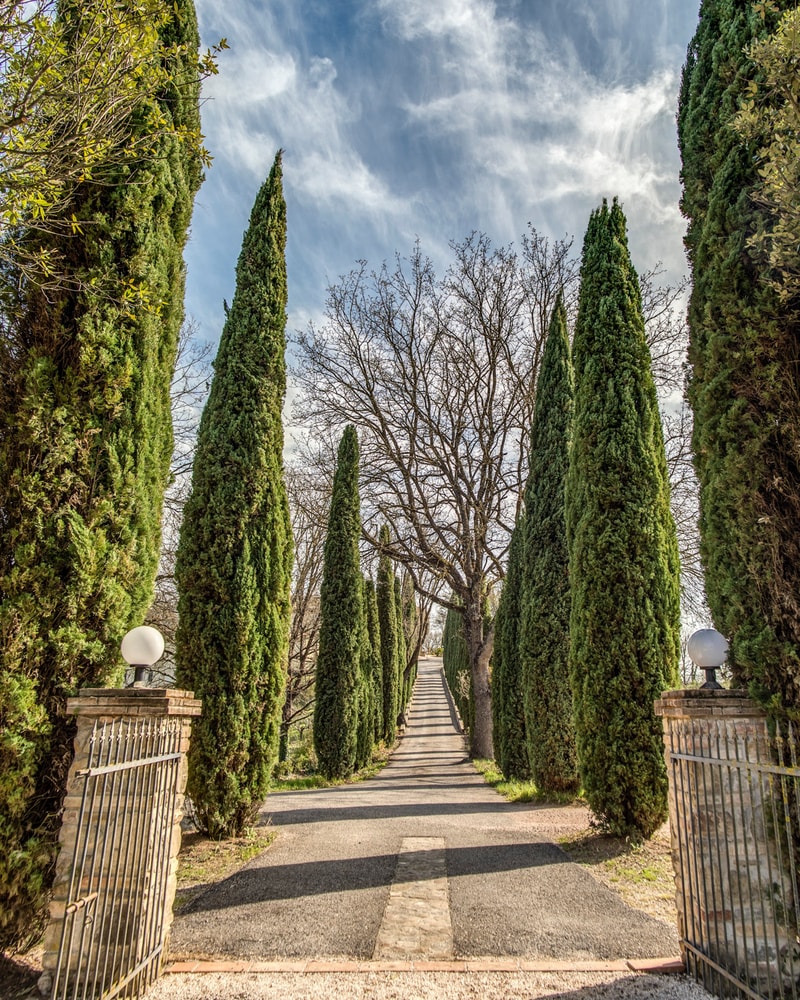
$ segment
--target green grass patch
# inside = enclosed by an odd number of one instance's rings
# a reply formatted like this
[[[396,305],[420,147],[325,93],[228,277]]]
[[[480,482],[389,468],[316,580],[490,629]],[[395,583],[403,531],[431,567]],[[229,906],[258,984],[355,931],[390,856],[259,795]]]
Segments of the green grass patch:
[[[389,761],[392,748],[388,749],[381,743],[374,749],[371,762],[365,767],[346,778],[329,780],[316,772],[301,774],[276,775],[271,779],[271,792],[306,790],[333,787],[341,785],[357,783],[376,776],[386,765]]]
[[[472,761],[476,769],[483,777],[485,782],[510,802],[535,802],[539,803],[570,804],[578,800],[577,796],[567,793],[545,793],[538,790],[532,781],[506,780],[497,766],[495,761],[491,759],[476,759]]]
[[[193,900],[212,884],[228,877],[249,861],[269,848],[276,836],[276,831],[266,827],[249,828],[241,837],[216,840],[210,839],[199,833],[185,834],[182,839],[181,849],[178,857],[177,888],[174,906],[176,912]]]

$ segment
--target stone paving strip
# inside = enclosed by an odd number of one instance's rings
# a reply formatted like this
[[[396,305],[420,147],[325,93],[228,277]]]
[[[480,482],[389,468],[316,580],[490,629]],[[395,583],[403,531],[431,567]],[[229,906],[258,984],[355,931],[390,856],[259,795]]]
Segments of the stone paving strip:
[[[450,960],[454,956],[452,927],[450,913],[444,839],[432,837],[406,837],[401,842],[396,871],[376,940],[373,960]]]

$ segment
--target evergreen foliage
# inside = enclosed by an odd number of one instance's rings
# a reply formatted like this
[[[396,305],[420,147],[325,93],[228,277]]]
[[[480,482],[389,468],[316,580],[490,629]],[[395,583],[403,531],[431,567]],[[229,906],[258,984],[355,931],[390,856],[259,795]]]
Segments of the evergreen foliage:
[[[398,625],[394,585],[394,571],[390,557],[381,551],[377,573],[376,590],[381,646],[381,657],[383,673],[383,738],[390,747],[395,740],[397,718],[399,709],[398,690]],[[389,529],[385,524],[381,530],[380,538],[381,544],[389,544]]]
[[[328,779],[343,778],[352,773],[356,762],[358,735],[359,690],[362,670],[364,635],[363,579],[360,567],[359,453],[357,433],[353,425],[347,425],[339,445],[325,548],[320,604],[320,634],[315,686],[314,741],[320,773]]]
[[[448,686],[466,732],[470,731],[473,714],[473,703],[469,654],[464,634],[463,615],[458,611],[449,608],[446,616],[443,637],[443,668]]]
[[[495,759],[504,776],[510,780],[528,780],[530,776],[524,707],[524,694],[518,649],[523,597],[525,522],[521,516],[512,532],[506,577],[495,617],[495,640],[493,656],[492,683],[493,732]]]
[[[404,616],[401,583],[399,578],[395,575],[394,582],[395,610],[397,625],[397,660],[398,716],[403,715],[408,701],[408,652],[404,624]]]
[[[530,449],[529,472],[525,494],[525,527],[521,610],[518,642],[528,756],[536,788],[546,792],[577,792],[578,782],[571,687],[569,677],[569,627],[571,603],[564,495],[572,427],[574,384],[564,305],[560,298],[553,312],[538,379]]]
[[[201,181],[196,22],[192,0],[162,5],[166,18],[148,37],[154,50],[138,55],[169,67],[169,87],[142,95],[118,139],[120,151],[132,143],[148,146],[147,130],[160,121],[153,153],[132,170],[109,150],[110,167],[85,178],[73,188],[63,210],[69,223],[40,250],[59,262],[65,279],[49,290],[8,275],[3,303],[3,337],[0,346],[0,501],[4,532],[0,580],[0,843],[0,947],[13,948],[37,937],[46,916],[46,892],[52,879],[60,812],[72,752],[73,723],[64,716],[66,698],[82,687],[110,683],[120,677],[119,641],[131,626],[140,623],[150,603],[159,554],[161,509],[172,450],[170,386],[183,310],[184,268],[182,256],[195,193]],[[58,14],[66,24],[83,9],[63,1]]]
[[[380,742],[383,738],[384,728],[383,705],[383,670],[381,654],[381,640],[378,608],[375,585],[371,579],[367,577],[366,588],[365,607],[370,644],[372,680],[373,720],[374,729],[373,738],[373,743]]]
[[[366,579],[362,577],[362,612],[360,622],[361,634],[358,689],[358,719],[357,728],[356,769],[361,769],[370,762],[374,740],[375,716],[373,657],[368,619],[367,602],[369,598]]]
[[[768,135],[756,133],[745,143],[733,127],[738,108],[757,94],[761,73],[750,60],[749,45],[773,29],[781,12],[796,6],[788,0],[761,5],[704,0],[684,69],[678,117],[683,187],[682,210],[689,220],[685,242],[694,278],[689,310],[690,337],[688,398],[694,413],[693,451],[700,484],[700,533],[708,599],[715,624],[729,639],[734,680],[749,684],[753,694],[772,707],[796,713],[800,706],[800,477],[800,397],[797,392],[799,318],[790,301],[782,301],[769,281],[773,275],[768,258],[749,244],[751,234],[783,232],[783,209],[776,202],[761,203],[761,164],[769,180],[772,161]]]
[[[667,817],[667,781],[660,720],[655,717],[653,704],[664,689],[676,686],[679,651],[679,565],[676,536],[669,505],[669,491],[660,418],[645,339],[638,280],[628,255],[625,216],[616,201],[592,213],[584,242],[578,315],[574,340],[575,411],[566,496],[572,594],[570,660],[580,775],[589,804],[605,829],[618,836],[649,837]]]
[[[188,791],[203,829],[213,837],[241,834],[266,796],[276,754],[287,667],[292,557],[292,539],[282,463],[283,440],[282,409],[285,393],[285,333],[287,293],[285,260],[286,218],[282,189],[281,152],[255,200],[236,270],[236,290],[222,333],[210,393],[199,428],[191,495],[186,505],[176,565],[179,594],[179,624],[176,636],[177,685],[193,690],[203,702],[203,716],[194,724],[189,757]]]
[[[417,607],[414,583],[410,573],[406,573],[403,578],[401,589],[402,599],[402,628],[404,633],[407,653],[407,660],[405,670],[405,701],[407,705],[411,699],[417,674],[420,645],[423,638],[420,634],[419,611]]]

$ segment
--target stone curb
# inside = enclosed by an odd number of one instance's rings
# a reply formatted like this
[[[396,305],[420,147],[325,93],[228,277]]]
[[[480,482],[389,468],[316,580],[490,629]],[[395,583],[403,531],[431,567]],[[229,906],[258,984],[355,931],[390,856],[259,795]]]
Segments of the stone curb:
[[[578,961],[502,959],[490,958],[455,961],[334,961],[317,960],[275,961],[180,960],[169,963],[163,971],[167,974],[191,974],[302,973],[439,972],[465,973],[482,972],[532,972],[536,973],[605,972],[664,974],[680,974],[686,970],[683,961],[676,957],[646,959],[631,959],[611,961]]]

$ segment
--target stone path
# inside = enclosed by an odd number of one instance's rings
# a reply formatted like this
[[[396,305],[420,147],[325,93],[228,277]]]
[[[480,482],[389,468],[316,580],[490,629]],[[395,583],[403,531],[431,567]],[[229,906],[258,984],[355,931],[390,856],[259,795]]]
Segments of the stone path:
[[[372,781],[322,790],[274,794],[268,799],[261,818],[277,827],[278,836],[271,849],[199,898],[174,923],[171,956],[174,960],[221,959],[253,968],[250,963],[321,960],[360,969],[365,962],[398,962],[406,969],[431,961],[458,963],[504,959],[518,963],[602,963],[674,955],[678,952],[676,929],[631,908],[569,859],[550,839],[568,823],[585,824],[584,810],[509,804],[487,787],[466,758],[464,743],[443,682],[440,661],[422,661],[407,732],[388,766]]]

